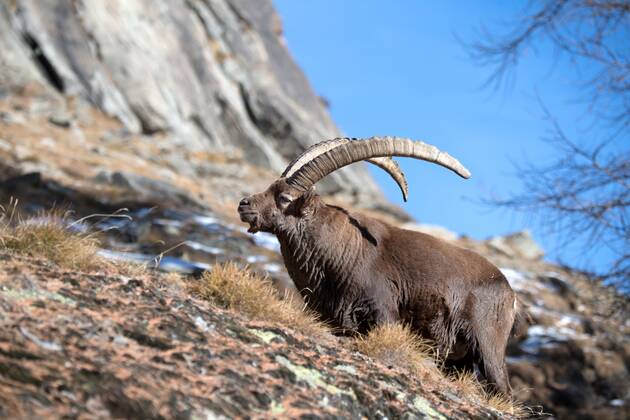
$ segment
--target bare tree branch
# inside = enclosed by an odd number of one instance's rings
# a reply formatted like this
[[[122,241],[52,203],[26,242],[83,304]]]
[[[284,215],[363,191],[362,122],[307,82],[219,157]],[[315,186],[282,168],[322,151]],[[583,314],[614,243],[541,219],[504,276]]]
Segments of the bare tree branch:
[[[552,47],[559,58],[566,58],[576,71],[578,86],[585,95],[588,112],[594,122],[587,141],[577,142],[569,138],[559,123],[541,101],[542,114],[549,124],[549,134],[545,140],[553,145],[557,153],[555,161],[547,166],[528,164],[520,166],[517,171],[523,183],[524,192],[505,199],[489,200],[492,205],[525,211],[538,215],[540,223],[551,232],[561,235],[566,245],[579,238],[585,241],[584,251],[604,247],[613,251],[617,257],[612,266],[603,276],[625,285],[630,285],[630,44],[630,1],[598,0],[542,0],[529,2],[521,16],[513,22],[505,34],[494,34],[484,29],[480,40],[467,46],[470,56],[478,63],[492,68],[487,84],[497,87],[509,82],[525,53],[538,47]]]

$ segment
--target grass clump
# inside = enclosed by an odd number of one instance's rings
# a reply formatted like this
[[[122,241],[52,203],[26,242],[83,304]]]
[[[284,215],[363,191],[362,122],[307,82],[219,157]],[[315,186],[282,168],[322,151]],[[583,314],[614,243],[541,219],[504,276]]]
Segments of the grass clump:
[[[435,363],[434,352],[430,343],[422,339],[412,332],[408,325],[397,324],[386,324],[375,327],[366,335],[357,337],[356,344],[359,351],[390,366],[402,367],[418,375],[422,379],[430,378],[435,379],[443,376]]]
[[[99,241],[94,235],[77,233],[72,230],[73,226],[65,215],[53,211],[22,220],[15,213],[15,204],[10,212],[6,211],[4,207],[0,206],[0,248],[20,254],[49,259],[61,266],[71,269],[85,270],[95,268],[100,260],[97,255]]]
[[[203,298],[220,304],[230,309],[236,310],[256,319],[272,322],[277,322],[307,334],[322,334],[327,331],[326,327],[318,321],[315,315],[299,306],[289,298],[281,299],[273,285],[269,279],[260,277],[247,270],[242,269],[233,263],[228,263],[214,266],[212,270],[204,274],[202,278],[191,286],[194,293]]]
[[[479,401],[483,404],[499,412],[508,414],[516,418],[525,418],[530,416],[533,411],[518,401],[499,393],[488,393],[484,388],[483,384],[479,382],[475,374],[471,372],[457,372],[447,378],[458,392],[462,395],[470,397]]]
[[[450,389],[465,398],[478,401],[482,405],[517,418],[526,418],[529,414],[527,408],[518,402],[499,394],[488,394],[473,372],[461,372],[451,375],[445,375],[436,362],[437,354],[430,342],[423,340],[411,331],[408,325],[394,324],[385,324],[374,328],[367,335],[356,337],[356,346],[359,351],[390,366],[400,367],[407,370],[416,375],[422,380],[426,380]]]
[[[517,400],[511,399],[501,394],[484,394],[484,397],[486,405],[500,412],[509,414],[516,418],[521,419],[527,418],[534,414],[537,416],[543,413],[536,413]]]

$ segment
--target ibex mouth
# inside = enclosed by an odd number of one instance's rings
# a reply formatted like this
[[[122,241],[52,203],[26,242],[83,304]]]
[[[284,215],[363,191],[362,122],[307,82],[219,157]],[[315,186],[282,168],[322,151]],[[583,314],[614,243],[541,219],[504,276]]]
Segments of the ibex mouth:
[[[241,221],[242,221],[249,224],[250,226],[248,230],[249,233],[255,233],[259,231],[258,221],[259,217],[257,212],[250,211],[246,211],[244,212],[239,212],[240,217]]]

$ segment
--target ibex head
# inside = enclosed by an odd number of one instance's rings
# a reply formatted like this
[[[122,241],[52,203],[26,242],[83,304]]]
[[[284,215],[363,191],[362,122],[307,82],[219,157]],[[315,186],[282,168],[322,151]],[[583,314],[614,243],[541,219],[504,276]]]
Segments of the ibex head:
[[[272,183],[268,189],[263,192],[243,198],[239,204],[238,211],[242,221],[250,225],[249,232],[262,231],[276,233],[288,224],[293,225],[297,219],[309,216],[321,203],[312,188],[316,183],[330,173],[347,165],[364,160],[379,166],[390,174],[399,186],[406,202],[408,195],[408,187],[405,177],[397,163],[390,156],[410,157],[435,163],[450,169],[465,178],[470,178],[470,172],[457,160],[434,146],[418,141],[396,137],[372,137],[367,139],[338,138],[321,142],[310,147],[289,164],[279,179]]]

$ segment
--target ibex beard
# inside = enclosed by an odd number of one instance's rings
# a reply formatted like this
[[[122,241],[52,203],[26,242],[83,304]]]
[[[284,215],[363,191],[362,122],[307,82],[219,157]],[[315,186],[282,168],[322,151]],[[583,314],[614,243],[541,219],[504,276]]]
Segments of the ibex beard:
[[[407,324],[422,337],[434,341],[441,355],[447,355],[446,365],[453,368],[475,370],[475,364],[491,388],[507,395],[511,393],[505,362],[505,351],[516,313],[515,295],[501,271],[478,254],[422,233],[401,229],[373,218],[351,213],[343,208],[326,204],[313,188],[316,182],[335,170],[355,162],[367,160],[387,171],[397,182],[406,200],[408,187],[404,175],[391,156],[410,157],[439,164],[466,178],[470,177],[469,171],[456,159],[426,143],[395,137],[374,137],[367,139],[353,139],[341,138],[325,141],[312,146],[291,162],[283,174],[264,191],[242,199],[238,208],[241,220],[249,224],[249,233],[268,232],[277,236],[288,273],[310,308],[318,313],[322,319],[343,332],[364,334],[376,325],[398,322]]]

